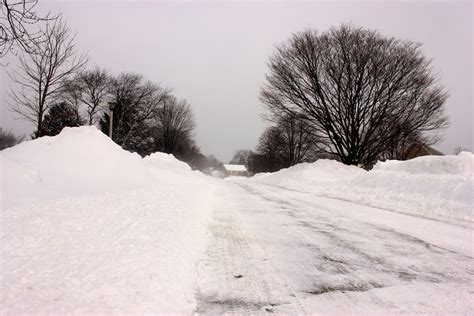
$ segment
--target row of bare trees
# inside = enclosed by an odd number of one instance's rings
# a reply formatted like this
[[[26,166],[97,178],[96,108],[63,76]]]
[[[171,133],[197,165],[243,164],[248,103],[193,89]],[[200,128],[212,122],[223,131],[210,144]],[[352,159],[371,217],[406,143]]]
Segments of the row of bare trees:
[[[266,129],[260,137],[256,151],[249,156],[248,163],[249,170],[254,173],[261,172],[272,172],[280,169],[289,167],[305,161],[313,161],[320,152],[321,142],[316,135],[310,125],[305,122],[304,118],[297,114],[293,113],[280,116],[274,125]]]
[[[173,154],[180,158],[184,158],[190,151],[199,152],[193,138],[194,130],[196,126],[193,112],[187,100],[180,100],[171,94],[171,89],[161,87],[149,81],[145,81],[141,75],[124,73],[118,76],[110,78],[106,91],[105,98],[115,104],[113,112],[113,140],[124,148],[145,155],[158,151]],[[86,108],[91,123],[97,119],[91,114],[96,112],[100,114],[98,122],[101,129],[105,132],[109,131],[110,117],[107,111],[101,111],[97,112],[96,107],[102,107],[91,102]],[[88,89],[88,94],[94,89]]]
[[[35,48],[19,55],[19,67],[10,75],[15,85],[11,92],[12,101],[11,110],[19,116],[35,124],[36,129],[32,136],[57,135],[64,126],[97,125],[108,135],[110,123],[108,102],[114,103],[113,116],[113,140],[125,149],[145,155],[158,151],[175,154],[179,158],[190,161],[204,158],[195,142],[193,133],[196,126],[193,112],[189,103],[174,96],[171,89],[160,86],[135,73],[123,73],[117,76],[110,75],[107,71],[98,67],[85,70],[88,60],[87,56],[76,52],[75,38],[64,19],[55,19],[45,22],[46,26],[42,32],[41,41],[32,41],[28,43]]]
[[[287,166],[314,158],[315,150],[332,155],[347,164],[370,166],[375,160],[390,158],[404,159],[413,144],[432,144],[440,139],[436,132],[448,126],[444,105],[448,95],[432,71],[431,62],[422,54],[420,44],[386,37],[372,30],[344,25],[322,33],[310,30],[294,34],[290,40],[277,48],[269,63],[269,72],[259,98],[268,110],[268,119],[276,124],[262,134],[255,161],[267,159],[271,169]],[[2,55],[10,43],[17,43],[27,54],[20,56],[20,71],[11,76],[18,87],[12,93],[14,103],[12,109],[20,116],[36,124],[38,137],[43,134],[43,120],[50,107],[60,102],[70,107],[89,124],[99,124],[104,131],[110,122],[103,104],[108,100],[116,103],[114,122],[114,140],[125,148],[144,154],[153,150],[173,152],[185,147],[197,147],[189,140],[195,125],[189,105],[175,98],[169,89],[160,87],[135,74],[124,74],[112,78],[104,70],[96,69],[83,72],[88,57],[75,53],[74,37],[63,20],[49,17],[39,18],[30,10],[20,11],[35,5],[36,1],[9,2],[2,0],[2,11],[6,12],[8,25],[1,24]],[[20,14],[33,22],[44,21],[46,28],[38,33],[29,33],[18,23]],[[63,109],[57,113],[73,112]]]

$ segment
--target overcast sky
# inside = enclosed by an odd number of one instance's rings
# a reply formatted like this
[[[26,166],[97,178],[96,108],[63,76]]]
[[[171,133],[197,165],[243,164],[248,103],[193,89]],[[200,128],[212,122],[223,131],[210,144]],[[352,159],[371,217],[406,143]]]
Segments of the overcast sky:
[[[125,1],[52,1],[40,0],[41,8],[62,12],[72,28],[77,32],[77,46],[79,51],[89,53],[91,68],[96,65],[104,67],[114,74],[122,72],[136,72],[159,84],[173,88],[176,96],[187,99],[192,106],[197,119],[196,139],[204,154],[213,154],[224,162],[228,161],[238,148],[253,149],[266,124],[259,116],[264,111],[257,97],[267,69],[266,64],[275,44],[283,42],[293,33],[310,27],[323,31],[346,22],[378,30],[385,35],[421,42],[426,56],[432,59],[434,68],[440,75],[442,84],[450,91],[450,97],[446,103],[451,124],[442,142],[435,147],[446,153],[452,153],[454,147],[461,146],[473,149],[473,42],[473,5],[469,2],[375,2],[263,2],[167,2],[149,1],[145,2]],[[18,133],[30,133],[34,127],[23,121],[14,120],[8,110],[7,95],[10,83],[5,71],[14,67],[14,57],[9,56],[10,64],[1,70],[1,125]]]

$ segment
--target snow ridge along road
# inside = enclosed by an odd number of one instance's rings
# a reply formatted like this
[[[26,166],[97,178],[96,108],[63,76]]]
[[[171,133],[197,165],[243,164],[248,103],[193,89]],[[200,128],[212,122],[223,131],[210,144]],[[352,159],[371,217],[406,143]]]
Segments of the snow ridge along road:
[[[200,266],[196,298],[198,302],[196,312],[200,314],[265,313],[380,314],[432,313],[469,314],[474,308],[472,230],[436,221],[369,207],[248,181],[244,179],[223,181],[216,194],[216,202],[206,255]]]

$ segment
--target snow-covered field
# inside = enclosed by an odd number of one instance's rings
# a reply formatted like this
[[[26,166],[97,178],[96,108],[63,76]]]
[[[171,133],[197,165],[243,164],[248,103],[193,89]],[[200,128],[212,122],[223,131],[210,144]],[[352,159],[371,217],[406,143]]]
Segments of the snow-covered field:
[[[441,157],[424,157],[405,162],[391,161],[378,164],[369,172],[332,161],[323,160],[249,178],[229,178],[224,181],[204,176],[171,156],[158,153],[143,159],[122,149],[93,127],[64,129],[60,135],[26,142],[1,152],[0,267],[0,314],[40,313],[69,314],[153,313],[204,314],[234,313],[335,314],[443,314],[470,315],[474,309],[474,263],[472,215],[474,199],[474,157],[471,153]]]

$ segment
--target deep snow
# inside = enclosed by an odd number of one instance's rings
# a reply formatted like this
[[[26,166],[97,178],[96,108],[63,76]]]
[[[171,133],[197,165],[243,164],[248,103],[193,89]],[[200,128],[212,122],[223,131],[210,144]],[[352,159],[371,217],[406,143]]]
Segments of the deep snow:
[[[229,178],[226,182],[205,176],[169,155],[159,153],[143,158],[123,150],[94,127],[66,128],[60,135],[26,142],[0,152],[1,180],[0,221],[0,313],[63,313],[73,314],[96,313],[244,313],[403,314],[410,313],[468,314],[474,309],[472,226],[473,192],[473,155],[469,153],[442,157],[424,157],[405,162],[391,161],[379,163],[369,172],[333,161],[323,160],[249,178]]]
[[[139,188],[145,186],[152,181],[139,155],[127,152],[94,127],[83,127],[79,128],[65,128],[57,137],[42,137],[38,139],[24,142],[14,147],[3,150],[0,155],[2,170],[2,207],[6,208],[30,201],[36,201],[68,196],[88,196],[92,194]]]
[[[352,166],[347,166],[332,160],[319,160],[314,163],[303,163],[275,173],[263,174],[258,174],[250,180],[256,182],[327,196],[372,206],[444,221],[471,227],[473,222],[474,188],[474,154],[463,152],[456,156],[430,156],[420,157],[407,161],[394,161],[378,162],[372,170],[368,171]]]
[[[213,183],[170,155],[158,153],[142,159],[137,155],[124,151],[94,127],[66,128],[59,136],[29,141],[0,152],[1,165],[2,197],[0,235],[1,266],[0,273],[0,313],[139,313],[149,312],[190,313],[195,307],[194,290],[196,266],[204,251],[213,200]]]
[[[455,225],[324,197],[249,181],[238,181],[232,177],[226,186],[219,186],[216,191],[222,198],[216,203],[210,228],[211,238],[200,272],[198,298],[198,312],[213,314],[249,314],[253,313],[347,315],[405,315],[410,314],[471,315],[474,308],[472,230]]]

